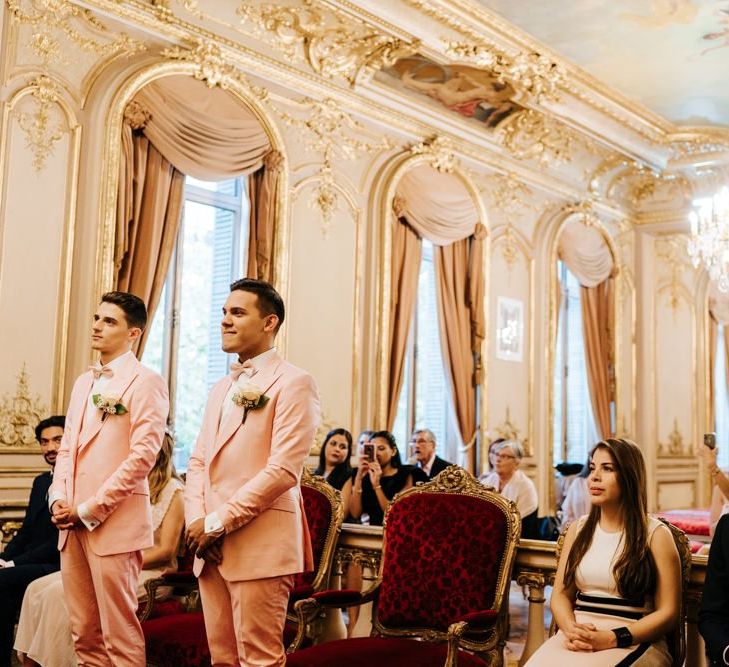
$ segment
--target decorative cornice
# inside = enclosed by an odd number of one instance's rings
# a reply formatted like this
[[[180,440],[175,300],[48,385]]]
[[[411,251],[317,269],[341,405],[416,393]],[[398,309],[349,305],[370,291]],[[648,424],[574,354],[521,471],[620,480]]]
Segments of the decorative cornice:
[[[332,7],[328,7],[326,11],[320,11],[313,0],[304,0],[302,4],[292,5],[266,3],[257,5],[247,1],[240,4],[236,12],[244,23],[252,23],[255,31],[259,34],[267,35],[274,45],[289,57],[302,57],[316,73],[328,78],[344,78],[352,87],[358,80],[372,75],[375,71],[392,65],[399,58],[411,55],[417,51],[420,45],[418,40],[406,41],[380,32],[362,20],[348,16]]]
[[[505,148],[517,159],[536,159],[542,164],[566,162],[571,162],[572,158],[573,137],[570,130],[557,121],[534,109],[527,109],[513,115],[505,120],[499,128]]]

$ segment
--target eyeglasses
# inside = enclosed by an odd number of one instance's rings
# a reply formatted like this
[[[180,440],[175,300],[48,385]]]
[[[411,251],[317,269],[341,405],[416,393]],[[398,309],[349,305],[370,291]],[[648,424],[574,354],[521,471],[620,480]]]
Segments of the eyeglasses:
[[[513,455],[505,454],[495,454],[494,457],[496,460],[509,459],[516,459],[517,457]]]

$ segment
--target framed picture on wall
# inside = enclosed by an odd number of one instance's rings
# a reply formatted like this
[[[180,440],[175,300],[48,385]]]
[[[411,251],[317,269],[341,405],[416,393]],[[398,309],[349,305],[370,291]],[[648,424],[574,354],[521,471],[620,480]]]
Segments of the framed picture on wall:
[[[499,297],[497,303],[496,332],[496,357],[503,360],[519,362],[523,361],[523,353],[524,305],[522,300],[504,297]]]

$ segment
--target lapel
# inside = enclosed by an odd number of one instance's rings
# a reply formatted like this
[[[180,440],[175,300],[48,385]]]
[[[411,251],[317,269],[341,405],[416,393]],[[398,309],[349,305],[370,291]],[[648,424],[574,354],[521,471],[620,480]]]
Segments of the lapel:
[[[116,396],[123,403],[122,397],[124,393],[138,374],[140,364],[136,358],[130,355],[118,369],[105,389],[103,394]],[[86,411],[79,439],[79,450],[83,449],[98,433],[106,420],[102,420],[102,412],[95,408],[89,408],[88,403],[91,385],[86,393]],[[93,374],[89,372],[90,378],[93,385]]]
[[[211,460],[218,452],[231,438],[243,424],[243,417],[244,411],[243,407],[234,405],[221,423],[216,436],[214,449],[211,458]],[[278,355],[272,355],[263,365],[261,369],[249,380],[261,389],[263,394],[265,394],[282,372],[281,359]],[[230,384],[227,384],[223,399],[224,401],[230,388]]]

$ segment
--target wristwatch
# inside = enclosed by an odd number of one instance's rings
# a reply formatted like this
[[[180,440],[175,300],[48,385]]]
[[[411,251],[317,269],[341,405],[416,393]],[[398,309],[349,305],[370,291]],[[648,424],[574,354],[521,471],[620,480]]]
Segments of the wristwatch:
[[[632,634],[627,627],[612,628],[612,632],[616,635],[618,648],[627,648],[633,645],[634,642]]]

